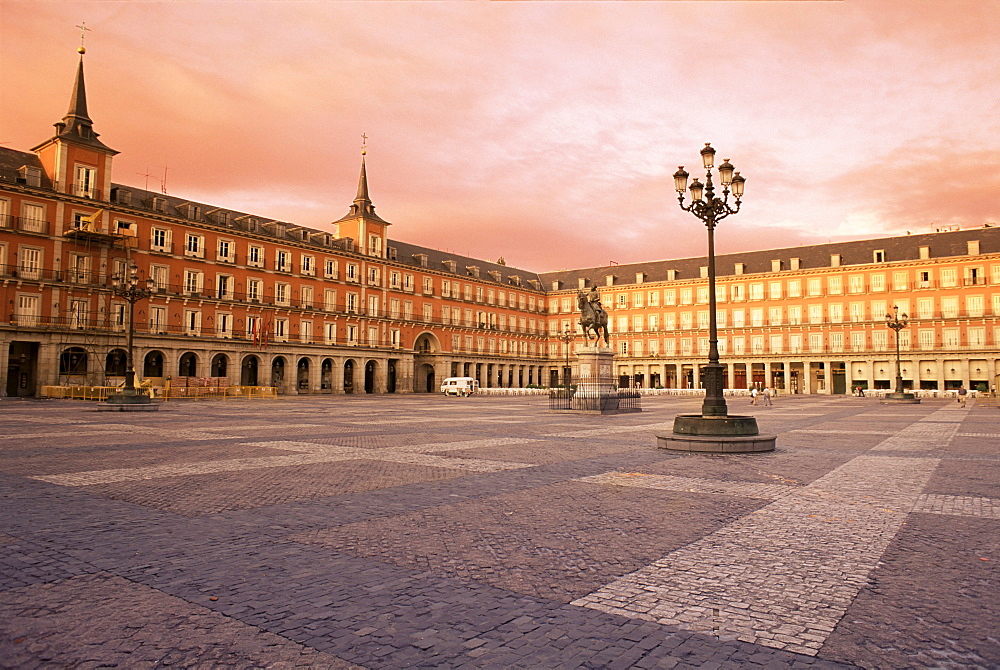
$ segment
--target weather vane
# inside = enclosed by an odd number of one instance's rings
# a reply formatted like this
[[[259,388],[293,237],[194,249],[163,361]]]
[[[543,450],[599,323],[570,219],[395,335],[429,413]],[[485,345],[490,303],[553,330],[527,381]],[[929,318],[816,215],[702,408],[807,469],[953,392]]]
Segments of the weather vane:
[[[80,29],[81,33],[81,42],[78,51],[80,54],[84,54],[86,50],[84,45],[85,37],[85,33],[92,29],[87,28],[85,22],[82,22],[81,24],[74,26]]]
[[[366,155],[366,149],[367,135],[363,132],[361,137],[363,141],[362,146],[362,155]]]

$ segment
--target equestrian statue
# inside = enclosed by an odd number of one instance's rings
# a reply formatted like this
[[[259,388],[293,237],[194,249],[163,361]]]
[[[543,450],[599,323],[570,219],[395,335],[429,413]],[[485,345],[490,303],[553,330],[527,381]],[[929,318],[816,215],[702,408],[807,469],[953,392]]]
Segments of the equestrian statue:
[[[609,347],[608,316],[601,303],[599,293],[596,286],[592,286],[589,293],[584,293],[582,290],[578,291],[578,304],[581,314],[579,322],[587,339],[591,340],[590,332],[593,331],[595,343],[599,345],[602,333],[605,345]]]

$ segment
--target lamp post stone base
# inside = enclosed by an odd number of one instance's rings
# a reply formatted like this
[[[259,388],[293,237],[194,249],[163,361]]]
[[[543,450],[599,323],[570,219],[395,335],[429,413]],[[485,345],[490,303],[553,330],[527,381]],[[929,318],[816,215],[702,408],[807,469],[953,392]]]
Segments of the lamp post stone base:
[[[889,393],[885,395],[881,401],[881,404],[918,404],[922,401],[912,393],[907,393]]]
[[[712,453],[749,453],[771,451],[775,449],[776,435],[760,435],[755,417],[740,415],[718,416],[690,415],[678,415],[675,419],[672,435],[657,435],[658,448],[677,451]]]

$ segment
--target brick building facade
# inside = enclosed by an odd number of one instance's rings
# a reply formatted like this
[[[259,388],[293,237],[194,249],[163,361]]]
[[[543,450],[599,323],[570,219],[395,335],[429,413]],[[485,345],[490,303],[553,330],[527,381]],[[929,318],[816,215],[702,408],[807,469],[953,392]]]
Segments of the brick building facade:
[[[135,305],[136,369],[139,377],[160,385],[167,377],[210,377],[250,386],[276,386],[281,393],[400,393],[433,391],[446,376],[474,376],[484,388],[556,384],[565,379],[566,344],[557,335],[576,326],[576,291],[597,284],[607,309],[622,383],[695,389],[708,346],[706,259],[693,258],[540,274],[393,240],[370,200],[364,155],[356,197],[331,233],[113,182],[114,150],[101,142],[88,115],[82,54],[68,111],[51,138],[27,152],[0,148],[0,274],[5,312],[0,322],[0,393],[10,396],[35,396],[43,385],[116,383],[123,376],[127,305],[110,292],[111,279],[136,266],[139,278],[152,280],[153,295]],[[720,349],[730,389],[763,383],[799,393],[843,393],[852,387],[888,388],[894,376],[894,338],[883,317],[894,305],[911,316],[911,326],[902,332],[903,374],[907,387],[929,389],[996,384],[1000,333],[1000,230],[984,228],[726,255],[718,257]]]

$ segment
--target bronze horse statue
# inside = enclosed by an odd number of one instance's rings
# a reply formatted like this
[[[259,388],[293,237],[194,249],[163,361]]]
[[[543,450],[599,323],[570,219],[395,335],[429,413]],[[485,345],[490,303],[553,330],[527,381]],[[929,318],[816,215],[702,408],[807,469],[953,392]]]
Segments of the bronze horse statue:
[[[602,334],[606,346],[610,346],[608,326],[608,315],[599,302],[592,302],[584,292],[578,291],[578,305],[581,311],[581,317],[579,322],[589,343],[591,339],[590,332],[593,331],[596,344],[600,343]]]

